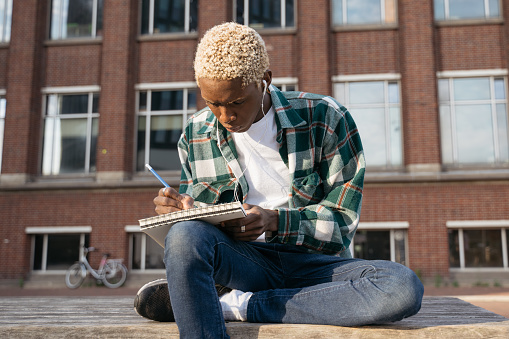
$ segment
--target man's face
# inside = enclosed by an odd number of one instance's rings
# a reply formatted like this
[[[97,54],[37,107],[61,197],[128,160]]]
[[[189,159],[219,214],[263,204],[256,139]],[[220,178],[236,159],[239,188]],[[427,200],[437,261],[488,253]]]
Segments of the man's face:
[[[213,80],[205,78],[200,78],[199,83],[202,97],[215,116],[224,127],[230,132],[235,133],[246,132],[254,122],[259,120],[264,116],[261,110],[261,106],[263,95],[263,87],[258,88],[254,82],[242,89],[242,82],[240,78],[229,80]]]

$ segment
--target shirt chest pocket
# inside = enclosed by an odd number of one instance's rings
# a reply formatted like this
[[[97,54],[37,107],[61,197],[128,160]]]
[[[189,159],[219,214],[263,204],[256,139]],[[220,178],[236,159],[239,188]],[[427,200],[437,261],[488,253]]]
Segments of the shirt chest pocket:
[[[295,207],[301,207],[317,203],[323,200],[323,183],[320,177],[317,172],[313,172],[309,175],[304,177],[296,178],[292,181],[291,189],[291,193],[293,202]]]
[[[230,202],[234,201],[234,197],[235,183],[233,180],[221,180],[223,181],[205,182],[199,182],[193,185],[193,195],[195,200],[202,202],[211,204],[220,203]]]

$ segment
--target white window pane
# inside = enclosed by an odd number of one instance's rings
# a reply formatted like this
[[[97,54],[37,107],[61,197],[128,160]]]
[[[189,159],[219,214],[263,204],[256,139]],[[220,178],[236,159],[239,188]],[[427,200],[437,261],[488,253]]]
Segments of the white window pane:
[[[60,134],[56,134],[60,132],[60,119],[54,118],[46,118],[44,124],[43,152],[42,171],[42,175],[49,175],[58,174],[58,170],[60,167],[60,157],[54,156],[54,154],[60,154],[60,144],[55,142],[60,139]]]
[[[332,17],[333,25],[337,26],[338,25],[342,25],[343,23],[343,9],[342,0],[333,0],[332,3],[332,12],[333,10]]]
[[[395,261],[403,265],[407,265],[406,254],[406,235],[407,231],[405,230],[394,230],[394,232],[395,254],[394,252]]]
[[[398,83],[394,82],[393,84],[392,82],[388,84],[388,93],[389,103],[399,103],[399,88]]]
[[[499,1],[500,0],[489,0],[489,16],[492,17],[498,17],[500,16]]]
[[[460,79],[454,79],[454,100],[460,101],[469,100],[491,100],[490,89],[490,78],[462,78]]]
[[[12,17],[12,0],[0,0],[0,42],[6,42],[10,41],[10,37]]]
[[[480,18],[485,18],[484,0],[449,0],[449,13],[450,11],[449,17],[452,19],[459,19]]]
[[[446,105],[440,105],[440,122],[441,140],[442,160],[444,164],[453,164],[453,156],[452,133],[452,126],[451,119],[450,106]]]
[[[456,105],[456,126],[458,145],[458,159],[460,163],[494,163],[494,157],[493,132],[492,118],[490,105]]]
[[[6,99],[1,97],[0,98],[0,119],[1,119],[5,118],[6,110]]]
[[[381,23],[381,7],[380,0],[347,0],[346,10],[347,14],[347,23],[352,24],[360,24]]]
[[[395,5],[396,0],[385,0],[385,23],[394,23],[397,21],[396,18],[396,3]]]
[[[390,108],[390,141],[391,161],[391,165],[398,166],[402,165],[402,142],[401,127],[401,123],[400,108]]]
[[[500,161],[505,162],[509,161],[509,141],[507,119],[507,112],[505,104],[496,104],[497,116],[498,138],[500,153]]]
[[[362,137],[363,146],[367,161],[366,160],[368,166],[387,166],[386,140],[386,135],[384,111],[384,108],[374,109],[369,109],[355,108],[350,111],[355,120]]]
[[[494,81],[495,95],[495,99],[504,99],[506,98],[506,94],[505,87],[504,79],[495,79]]]
[[[439,101],[442,102],[448,102],[450,101],[449,80],[447,79],[440,79],[438,82],[438,89]]]
[[[345,84],[343,83],[338,83],[334,85],[334,95],[336,99],[339,103],[344,104],[346,103],[345,88]]]
[[[444,20],[445,18],[445,7],[444,0],[434,0],[434,12],[435,20]]]
[[[384,94],[384,82],[378,81],[376,82],[358,82],[350,83],[349,89],[350,91],[349,104],[365,104],[384,103],[385,99]]]

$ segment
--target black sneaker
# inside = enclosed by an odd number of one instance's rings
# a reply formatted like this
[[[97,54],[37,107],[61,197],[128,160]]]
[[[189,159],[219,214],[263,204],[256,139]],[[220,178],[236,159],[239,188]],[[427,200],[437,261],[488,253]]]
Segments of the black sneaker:
[[[148,283],[141,287],[136,296],[134,302],[134,309],[138,315],[151,320],[162,322],[173,322],[175,321],[170,301],[167,283],[167,279],[158,279]],[[231,291],[231,289],[222,285],[216,284],[215,286],[219,297]]]

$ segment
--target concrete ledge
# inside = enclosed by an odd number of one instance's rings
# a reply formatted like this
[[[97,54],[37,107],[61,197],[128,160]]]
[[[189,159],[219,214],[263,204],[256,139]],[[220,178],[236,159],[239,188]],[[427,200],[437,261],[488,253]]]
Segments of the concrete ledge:
[[[132,308],[133,299],[127,297],[5,297],[0,299],[2,306],[0,310],[0,338],[79,338],[90,337],[113,338],[179,338],[176,323],[157,323],[138,317]],[[228,332],[232,338],[252,339],[257,338],[417,338],[509,338],[509,319],[488,311],[456,298],[444,297],[425,297],[421,311],[415,316],[398,322],[379,325],[350,328],[346,327],[298,324],[273,324],[227,323]]]

